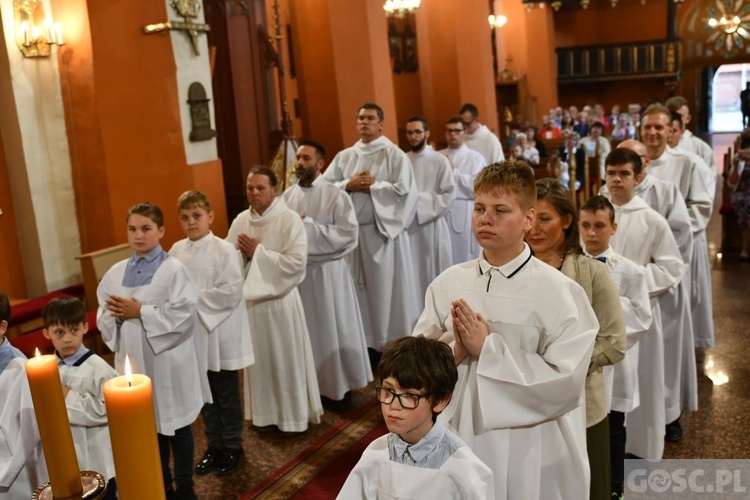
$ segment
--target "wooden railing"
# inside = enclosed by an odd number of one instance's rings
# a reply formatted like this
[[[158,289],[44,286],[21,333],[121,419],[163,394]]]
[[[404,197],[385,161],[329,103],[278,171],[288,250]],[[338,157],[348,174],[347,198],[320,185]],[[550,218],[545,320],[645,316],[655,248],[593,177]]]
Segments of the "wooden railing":
[[[678,79],[680,74],[681,60],[681,44],[679,40],[664,40],[592,46],[557,48],[558,84],[641,79],[646,78]]]

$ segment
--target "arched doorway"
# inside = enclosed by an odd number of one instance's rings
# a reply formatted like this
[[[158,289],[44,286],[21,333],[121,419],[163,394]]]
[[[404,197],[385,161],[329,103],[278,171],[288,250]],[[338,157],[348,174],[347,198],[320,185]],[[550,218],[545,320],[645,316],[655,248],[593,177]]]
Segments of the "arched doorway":
[[[711,107],[709,129],[713,133],[734,132],[740,132],[742,128],[742,117],[740,105],[740,93],[746,86],[746,82],[750,82],[750,64],[746,63],[723,64],[715,71],[711,85]]]

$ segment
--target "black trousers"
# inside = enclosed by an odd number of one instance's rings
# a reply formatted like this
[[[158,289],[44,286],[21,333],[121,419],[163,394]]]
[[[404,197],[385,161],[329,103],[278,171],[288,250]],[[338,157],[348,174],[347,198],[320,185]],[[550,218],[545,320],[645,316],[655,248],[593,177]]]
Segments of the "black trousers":
[[[194,484],[193,478],[194,468],[194,443],[191,425],[187,426],[176,430],[174,436],[169,436],[158,434],[158,439],[164,485],[166,491],[172,490],[172,473],[170,467],[170,455],[174,460],[174,483],[178,489],[188,488],[193,490]]]
[[[242,450],[243,414],[239,391],[239,371],[232,371],[222,370],[218,372],[208,371],[208,380],[214,403],[204,405],[202,411],[208,448],[217,450],[228,449]]]
[[[621,412],[611,411],[609,415],[610,445],[610,452],[612,479],[612,492],[622,493],[624,489],[624,465],[626,442],[625,414]]]

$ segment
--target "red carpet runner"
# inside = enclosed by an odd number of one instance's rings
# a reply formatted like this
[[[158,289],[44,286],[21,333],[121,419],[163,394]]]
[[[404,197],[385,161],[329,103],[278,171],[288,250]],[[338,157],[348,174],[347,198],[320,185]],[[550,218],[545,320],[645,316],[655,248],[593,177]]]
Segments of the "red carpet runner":
[[[343,421],[304,450],[245,495],[241,500],[260,499],[279,499],[296,498],[309,500],[320,499],[334,499],[349,473],[359,459],[363,451],[371,441],[387,432],[379,405],[374,398],[348,420]]]

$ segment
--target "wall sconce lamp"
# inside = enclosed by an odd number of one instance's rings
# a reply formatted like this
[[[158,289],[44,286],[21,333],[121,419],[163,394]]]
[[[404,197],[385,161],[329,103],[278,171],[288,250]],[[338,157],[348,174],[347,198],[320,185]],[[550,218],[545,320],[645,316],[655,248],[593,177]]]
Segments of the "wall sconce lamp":
[[[502,15],[494,16],[496,15],[489,15],[488,20],[489,24],[492,29],[500,29],[506,24],[508,20],[506,16]]]
[[[52,45],[60,46],[64,44],[63,39],[62,27],[60,22],[54,22],[51,17],[45,15],[43,3],[39,0],[14,0],[15,26],[15,32],[17,44],[23,56],[28,58],[35,57],[46,57],[50,55]]]

